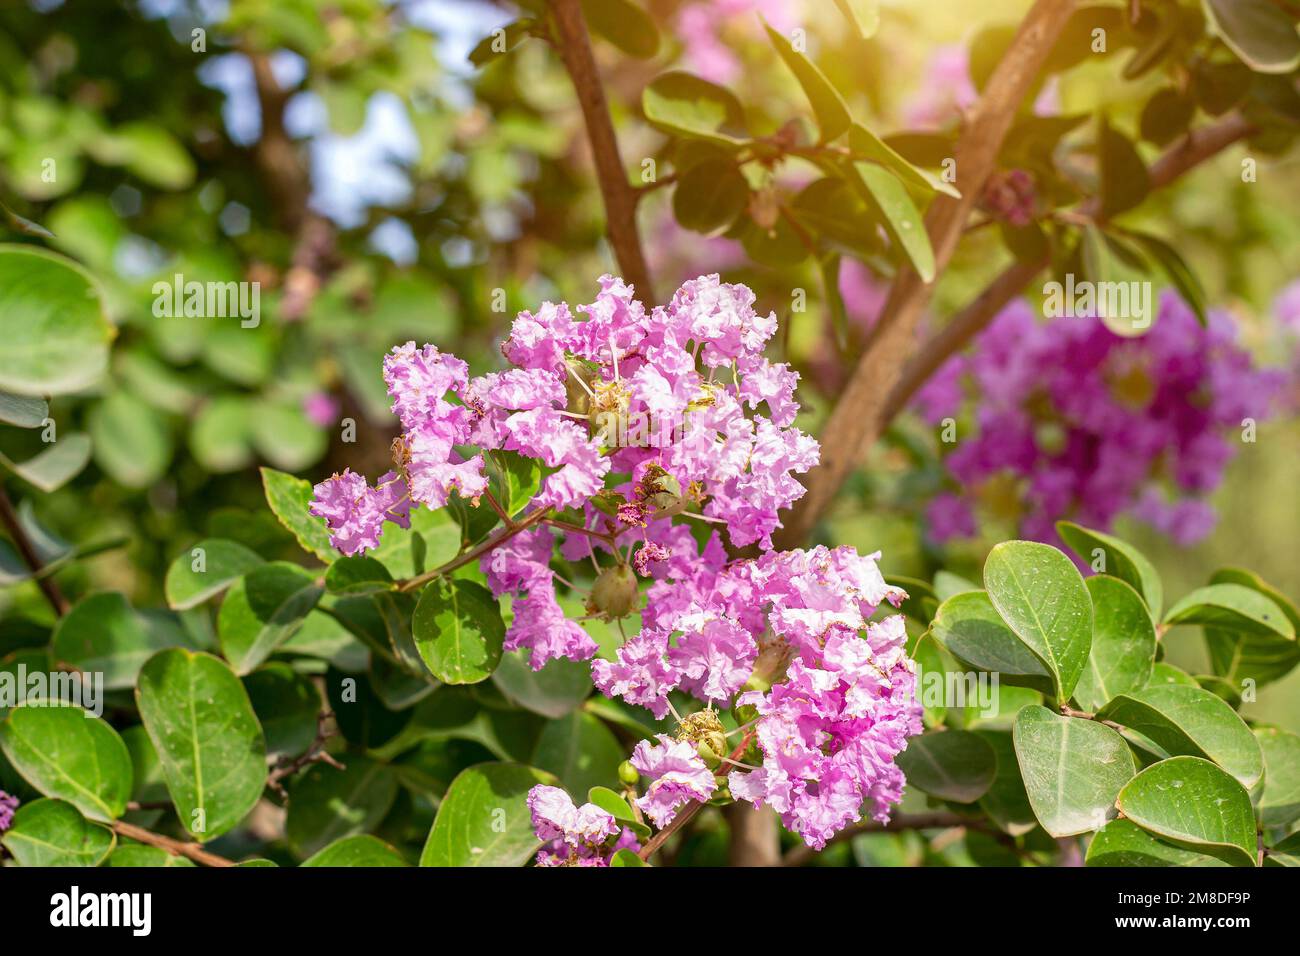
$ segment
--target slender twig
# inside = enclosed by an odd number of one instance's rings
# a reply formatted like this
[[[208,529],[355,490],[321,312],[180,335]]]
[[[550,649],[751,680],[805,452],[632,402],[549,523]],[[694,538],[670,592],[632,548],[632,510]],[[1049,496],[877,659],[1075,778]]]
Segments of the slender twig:
[[[329,710],[322,710],[317,716],[318,727],[316,737],[306,751],[294,758],[281,757],[268,775],[267,785],[283,798],[287,800],[288,795],[282,781],[292,776],[304,767],[320,761],[342,771],[347,768],[325,750],[325,745],[337,732],[330,722],[334,716]]]
[[[632,185],[623,164],[579,0],[550,0],[549,4],[556,30],[556,47],[573,84],[582,111],[605,208],[608,235],[624,279],[633,286],[643,302],[655,301],[635,219],[639,190]]]
[[[490,491],[485,491],[484,496],[498,516],[507,527],[513,526],[513,521],[503,507],[491,493]]]
[[[1060,713],[1064,716],[1095,721],[1103,724],[1117,731],[1121,731],[1124,729],[1122,725],[1112,721],[1101,719],[1094,713],[1078,710],[1062,704],[1059,709]]]
[[[397,590],[404,592],[418,589],[436,578],[448,574],[469,563],[518,534],[542,521],[550,512],[550,507],[535,510],[510,526],[505,527],[472,549],[434,569],[412,578],[399,581]]]
[[[582,534],[606,542],[612,542],[614,535],[607,532],[603,532],[560,519],[548,518],[542,522],[546,525],[567,531]]]
[[[808,491],[787,517],[777,544],[781,549],[800,546],[863,454],[873,445],[882,428],[881,414],[888,393],[899,377],[903,363],[912,348],[916,326],[931,297],[935,283],[927,283],[911,268],[902,268],[894,280],[886,306],[821,435],[821,464],[808,475]],[[943,273],[955,250],[1017,112],[1076,5],[1074,0],[1036,0],[973,110],[955,149],[956,175],[961,198],[937,195],[926,216],[926,225],[935,260],[935,276]]]
[[[198,844],[180,841],[158,834],[146,829],[117,819],[111,823],[112,829],[119,835],[141,843],[160,848],[172,854],[187,858],[194,862],[211,867],[235,867],[236,863],[228,859],[204,850]]]
[[[1005,269],[972,302],[920,348],[908,363],[885,403],[882,419],[886,424],[899,414],[915,394],[949,357],[962,348],[1018,295],[1049,262],[1047,258],[1032,262],[1017,262]],[[1191,132],[1152,164],[1149,174],[1152,191],[1165,187],[1192,169],[1217,155],[1228,147],[1251,134],[1256,128],[1239,114],[1233,113],[1218,122]],[[1079,217],[1084,221],[1101,221],[1099,200],[1094,198],[1081,207]]]
[[[44,563],[38,554],[19,518],[2,484],[0,484],[0,521],[5,527],[24,562],[33,574],[37,585],[57,616],[61,617],[68,612],[69,604],[52,577],[44,574]]]

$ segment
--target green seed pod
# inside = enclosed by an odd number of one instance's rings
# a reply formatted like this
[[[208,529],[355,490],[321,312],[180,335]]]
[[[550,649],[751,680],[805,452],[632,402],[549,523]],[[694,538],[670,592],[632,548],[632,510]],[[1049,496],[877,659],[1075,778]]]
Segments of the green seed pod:
[[[638,605],[639,589],[636,577],[630,566],[623,564],[605,569],[597,579],[591,591],[587,606],[589,612],[602,614],[611,619],[626,617]]]
[[[639,783],[640,776],[639,773],[629,761],[625,760],[620,763],[617,771],[619,779],[622,783],[630,787],[635,786]]]
[[[697,745],[697,751],[705,766],[711,769],[715,769],[719,767],[721,763],[721,755],[717,752],[706,742],[700,741]]]

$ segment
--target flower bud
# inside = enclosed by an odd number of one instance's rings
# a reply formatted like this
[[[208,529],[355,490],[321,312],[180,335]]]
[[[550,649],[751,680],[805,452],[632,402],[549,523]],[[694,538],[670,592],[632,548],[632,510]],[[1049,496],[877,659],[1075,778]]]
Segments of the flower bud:
[[[1067,439],[1067,432],[1061,424],[1054,422],[1044,422],[1037,425],[1034,430],[1034,440],[1039,450],[1044,454],[1052,456],[1058,455],[1065,450]]]
[[[620,764],[617,771],[619,780],[624,784],[630,787],[636,786],[639,782],[640,777],[639,773],[633,765],[628,760],[624,760]]]
[[[625,618],[636,607],[639,594],[637,578],[631,567],[626,564],[620,564],[602,571],[594,584],[587,602],[588,613],[604,615],[608,619]]]

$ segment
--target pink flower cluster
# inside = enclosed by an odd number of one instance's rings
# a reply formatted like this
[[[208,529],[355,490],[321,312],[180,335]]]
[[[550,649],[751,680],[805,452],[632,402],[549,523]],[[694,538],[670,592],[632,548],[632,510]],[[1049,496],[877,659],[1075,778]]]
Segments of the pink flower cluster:
[[[914,406],[932,423],[960,415],[969,400],[977,432],[971,437],[962,432],[944,463],[958,490],[935,497],[926,512],[931,536],[940,541],[976,532],[975,503],[999,492],[1019,507],[1019,534],[1041,540],[1054,541],[1054,521],[1067,516],[1091,527],[1108,528],[1119,515],[1130,514],[1155,526],[1182,544],[1191,544],[1212,531],[1216,516],[1205,498],[1218,484],[1247,418],[1258,423],[1272,415],[1284,374],[1256,368],[1250,355],[1235,343],[1235,326],[1228,314],[1211,311],[1207,327],[1173,294],[1165,293],[1152,327],[1139,338],[1120,337],[1094,318],[1061,318],[1041,323],[1023,300],[1006,308],[978,338],[972,351],[949,360],[918,395]]]
[[[660,733],[657,746],[643,740],[636,745],[630,762],[637,771],[651,780],[644,795],[636,800],[637,806],[660,828],[668,826],[681,805],[691,801],[707,801],[715,791],[717,786],[713,773],[706,767],[692,742],[672,739]]]
[[[644,630],[621,647],[614,662],[595,661],[592,675],[601,691],[664,716],[670,691],[678,688],[706,701],[728,703],[760,666],[764,680],[775,681],[769,693],[747,692],[738,701],[758,707],[757,739],[765,760],[759,771],[731,773],[732,795],[776,808],[789,828],[818,849],[832,833],[858,818],[860,806],[869,802],[874,816],[883,819],[901,796],[903,777],[892,761],[910,736],[921,731],[920,709],[915,700],[915,671],[906,654],[902,615],[869,622],[881,603],[899,604],[906,594],[885,582],[876,565],[879,554],[862,556],[849,546],[764,554],[756,559],[725,566],[706,549],[695,563],[683,561],[649,589]]]
[[[527,802],[535,835],[545,844],[537,853],[538,866],[608,866],[611,857],[620,849],[638,850],[640,846],[632,830],[620,827],[612,815],[591,802],[577,808],[565,790],[551,786],[537,785],[530,790]]]
[[[14,815],[19,803],[18,799],[2,790],[0,790],[0,833],[3,833],[11,827]]]

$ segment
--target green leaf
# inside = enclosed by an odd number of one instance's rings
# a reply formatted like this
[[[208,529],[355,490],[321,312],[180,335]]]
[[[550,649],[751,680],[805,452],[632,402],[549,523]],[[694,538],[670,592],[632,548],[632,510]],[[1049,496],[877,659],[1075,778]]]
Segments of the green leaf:
[[[329,566],[325,575],[325,585],[327,590],[334,594],[353,595],[365,595],[394,590],[395,586],[392,576],[381,562],[370,556],[358,555],[341,557]]]
[[[1300,40],[1293,17],[1281,7],[1267,0],[1202,0],[1205,12],[1214,30],[1241,60],[1257,72],[1276,74],[1291,73],[1300,63]]]
[[[1163,686],[1169,684],[1176,684],[1195,687],[1199,686],[1195,678],[1178,668],[1165,662],[1158,661],[1153,665],[1152,675],[1146,687]]]
[[[175,610],[184,610],[197,606],[223,591],[236,580],[264,563],[260,556],[248,548],[236,542],[223,539],[204,539],[176,558],[167,571],[164,588],[168,605]]]
[[[170,853],[160,848],[136,843],[124,843],[116,848],[107,859],[106,866],[114,868],[192,868],[196,865],[185,857]]]
[[[97,867],[112,851],[117,837],[109,828],[88,822],[73,805],[56,799],[40,799],[20,806],[14,816],[12,827],[0,837],[0,841],[21,867]]]
[[[310,678],[282,662],[270,662],[242,679],[256,716],[263,730],[268,754],[294,756],[305,753],[315,740],[318,730],[318,714],[322,708],[321,695]]]
[[[308,513],[313,496],[311,483],[274,469],[263,466],[260,470],[268,504],[282,525],[290,531],[304,549],[329,564],[340,555],[330,543],[328,530],[323,519]]]
[[[1116,537],[1067,521],[1058,521],[1055,528],[1068,547],[1095,570],[1116,577],[1132,586],[1143,598],[1153,618],[1158,619],[1162,607],[1163,597],[1162,583],[1154,566],[1138,549]]]
[[[1260,686],[1286,676],[1300,661],[1300,643],[1280,636],[1255,634],[1207,626],[1204,632],[1214,672],[1238,688],[1246,680],[1253,680]],[[1211,584],[1237,584],[1255,591],[1269,599],[1281,610],[1293,627],[1300,631],[1300,611],[1286,596],[1252,572],[1238,568],[1223,568],[1211,576]]]
[[[1125,229],[1123,234],[1138,244],[1151,260],[1159,266],[1189,307],[1193,310],[1203,327],[1208,324],[1206,295],[1201,283],[1191,268],[1174,247],[1152,234]]]
[[[821,142],[826,143],[836,139],[849,129],[852,119],[844,99],[816,65],[805,55],[794,48],[789,39],[774,29],[764,21],[766,32],[777,53],[795,75],[814,111],[821,134]]]
[[[486,588],[472,581],[439,579],[425,588],[416,607],[412,621],[412,631],[419,654],[435,677],[447,684],[472,684],[485,680],[493,673],[501,659],[505,628],[497,602]]]
[[[999,828],[1013,836],[1022,835],[1034,829],[1038,824],[1026,793],[1011,732],[997,731],[980,729],[975,732],[995,751],[996,769],[993,782],[988,791],[979,801],[980,808],[986,812]]]
[[[529,790],[538,784],[557,785],[553,775],[520,764],[504,763],[484,763],[465,769],[453,781],[440,806],[421,856],[420,865],[444,867],[469,866],[519,866],[531,859],[540,844],[533,832],[526,800]]]
[[[1254,731],[1262,750],[1265,770],[1263,791],[1258,804],[1258,809],[1263,826],[1267,828],[1288,828],[1300,818],[1300,736],[1275,728],[1259,728]]]
[[[520,514],[537,493],[543,477],[540,463],[537,459],[524,456],[516,452],[505,450],[497,450],[488,453],[488,468],[493,482],[497,500],[511,517]]]
[[[1225,862],[1215,857],[1160,840],[1128,819],[1115,819],[1107,823],[1093,838],[1086,854],[1085,865],[1099,867],[1228,866]]]
[[[255,408],[254,403],[241,396],[222,395],[206,402],[194,418],[190,427],[188,444],[196,459],[208,470],[215,473],[237,471],[247,466],[253,459],[252,439]]]
[[[1210,585],[1194,590],[1174,604],[1165,615],[1164,623],[1171,626],[1177,624],[1201,625],[1223,630],[1278,637],[1294,641],[1296,637],[1295,626],[1275,602],[1259,592],[1240,584],[1224,583]]]
[[[652,18],[637,5],[627,0],[582,0],[583,14],[591,31],[607,40],[624,53],[644,60],[654,57],[658,51],[660,43],[658,31]]]
[[[266,777],[266,749],[264,737],[245,688],[224,662],[206,654],[171,648],[152,657],[141,670],[136,695],[140,716],[157,753],[162,773],[183,828],[202,841],[213,839],[238,825],[261,797]]]
[[[914,188],[926,195],[938,191],[954,198],[960,198],[960,193],[953,185],[926,171],[915,166],[863,125],[855,122],[850,129],[849,145],[856,158],[867,160],[878,164],[891,172],[905,184]]]
[[[116,592],[105,592],[84,597],[57,623],[52,640],[52,652],[61,661],[87,673],[102,673],[105,689],[116,690],[134,687],[139,670],[151,656],[162,649],[180,646],[191,647],[195,644],[173,615],[153,610],[137,610],[131,607],[124,595]]]
[[[610,860],[609,867],[614,868],[650,867],[649,863],[641,859],[637,853],[629,849],[624,848],[617,851],[613,854]]]
[[[0,390],[30,396],[55,395],[82,390],[97,383],[107,369],[109,344],[115,334],[105,315],[99,286],[89,273],[72,261],[33,246],[0,245],[0,328],[3,332],[4,349],[0,351]]]
[[[16,396],[0,390],[0,423],[10,424],[22,428],[39,428],[48,416],[48,405],[45,400],[39,397]]]
[[[861,40],[867,40],[874,36],[879,27],[880,16],[879,5],[879,0],[834,0],[837,7],[845,18],[854,29]]]
[[[1263,774],[1263,758],[1259,744],[1240,716],[1218,696],[1206,689],[1180,684],[1166,684],[1116,696],[1097,716],[1110,720],[1143,734],[1172,755],[1190,755],[1213,760],[1234,776],[1248,789],[1254,787]]]
[[[408,867],[408,863],[394,847],[371,835],[361,834],[340,839],[327,846],[302,863],[302,867]]]
[[[921,214],[902,183],[891,172],[870,163],[854,162],[850,168],[855,175],[852,180],[860,193],[881,219],[885,229],[894,245],[905,255],[925,283],[934,280],[936,267],[933,250]]]
[[[1119,336],[1134,337],[1142,335],[1151,327],[1157,316],[1155,299],[1150,293],[1150,265],[1142,254],[1118,233],[1088,223],[1082,228],[1081,251],[1083,271],[1088,281],[1094,283],[1093,310],[1106,327]]]
[[[1099,710],[1116,695],[1142,689],[1150,680],[1156,649],[1157,636],[1149,611],[1137,592],[1121,579],[1100,574],[1085,581],[1094,609],[1093,637],[1088,662],[1074,690],[1074,697],[1087,712]]]
[[[356,835],[374,829],[391,809],[398,792],[397,778],[390,766],[356,754],[346,754],[342,758],[345,769],[341,770],[323,763],[314,764],[290,784],[286,838],[296,854],[308,858],[339,838]]]
[[[507,53],[530,35],[536,21],[530,17],[511,22],[500,29],[500,35],[496,31],[482,40],[472,49],[467,58],[473,66],[482,67],[496,57]],[[494,45],[500,45],[502,49],[494,49]]]
[[[673,194],[673,213],[678,223],[685,228],[705,234],[713,234],[726,230],[745,210],[750,194],[747,182],[734,163],[726,159],[716,159],[696,164],[681,172]]]
[[[131,488],[146,488],[162,477],[171,461],[173,452],[173,442],[169,426],[161,413],[133,395],[120,390],[113,392],[92,408],[88,422],[88,430],[94,445],[94,454],[97,464],[117,482]]]
[[[987,792],[995,777],[996,759],[992,747],[976,733],[958,730],[944,730],[913,737],[908,741],[906,749],[896,757],[896,764],[903,772],[909,785],[940,799],[972,804]]]
[[[1140,122],[1140,130],[1143,138],[1162,147],[1167,145],[1186,132],[1195,113],[1197,103],[1191,96],[1170,86],[1158,91],[1148,100],[1143,109]]]
[[[666,132],[734,148],[744,141],[727,130],[744,130],[743,109],[738,99],[726,89],[682,71],[670,71],[655,78],[642,93],[642,108],[646,119],[654,126]]]
[[[1255,821],[1249,795],[1239,782],[1214,764],[1199,757],[1179,756],[1157,762],[1143,770],[1120,791],[1117,805],[1126,818],[1144,829],[1179,845],[1212,855],[1236,866],[1254,866],[1256,854]]]
[[[30,702],[12,710],[0,727],[0,750],[22,777],[45,796],[66,800],[91,820],[110,821],[121,816],[131,795],[133,776],[131,758],[122,740],[109,724],[78,707],[50,703],[34,705]]]
[[[1021,709],[1013,728],[1014,745],[1029,801],[1037,818],[1047,832],[1058,838],[1100,829],[1111,815],[1116,796],[1137,771],[1137,764],[1127,744],[1115,730],[1095,721],[1057,715],[1044,707],[1032,705]]]
[[[573,711],[564,716],[546,723],[536,746],[531,763],[537,768],[555,775],[569,793],[584,793],[597,786],[616,784],[618,767],[626,753],[618,740],[602,721],[584,711]]]
[[[991,602],[1005,622],[1048,669],[1054,680],[1056,698],[1062,702],[1069,698],[1087,661],[1092,638],[1093,614],[1091,600],[1079,572],[1069,558],[1053,547],[1036,542],[1012,541],[999,544],[992,549],[985,563],[984,580]]]
[[[1044,663],[1007,627],[985,591],[976,590],[958,593],[948,598],[939,606],[932,623],[932,634],[960,662],[974,669],[999,675],[1000,681],[1011,685],[1029,687],[1049,695],[1055,693],[1056,686]]]
[[[1101,218],[1108,220],[1140,204],[1150,192],[1150,180],[1145,164],[1131,141],[1125,136],[1112,128],[1104,116],[1099,116],[1099,127],[1097,147],[1100,176],[1099,193],[1101,200]]]
[[[89,461],[92,453],[92,442],[88,435],[74,432],[55,442],[35,456],[21,463],[13,463],[6,457],[0,454],[0,462],[25,481],[46,493],[55,491],[81,472]]]
[[[170,190],[184,189],[193,182],[195,175],[194,161],[180,143],[163,126],[144,122],[136,122],[117,127],[112,134],[112,158],[104,161],[116,161],[151,185]]]
[[[573,661],[561,658],[549,661],[540,670],[534,671],[529,664],[530,650],[523,649],[504,654],[492,676],[493,681],[506,697],[521,707],[552,719],[557,719],[577,708],[590,694],[592,689],[590,666],[588,662]]]
[[[316,606],[324,591],[315,574],[289,562],[278,561],[256,567],[233,585],[221,604],[218,620],[218,630],[223,654],[237,673],[243,675],[252,671],[301,627],[306,617]]]

